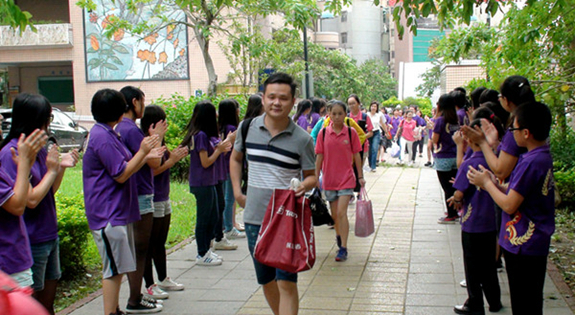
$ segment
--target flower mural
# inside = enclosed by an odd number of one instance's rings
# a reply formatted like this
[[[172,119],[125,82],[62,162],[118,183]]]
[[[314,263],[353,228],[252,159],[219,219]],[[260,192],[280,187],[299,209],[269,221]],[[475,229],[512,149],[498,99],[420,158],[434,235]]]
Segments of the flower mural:
[[[95,0],[96,9],[84,14],[85,45],[87,82],[138,80],[156,80],[189,79],[187,52],[187,33],[185,27],[180,25],[171,25],[157,32],[143,36],[131,34],[123,29],[116,30],[110,38],[106,37],[105,32],[107,26],[112,24],[116,18],[131,21],[136,24],[143,20],[149,21],[152,17],[152,9],[159,0],[151,2],[136,15],[125,9],[120,0]],[[186,20],[183,12],[174,11],[171,15],[177,21]]]

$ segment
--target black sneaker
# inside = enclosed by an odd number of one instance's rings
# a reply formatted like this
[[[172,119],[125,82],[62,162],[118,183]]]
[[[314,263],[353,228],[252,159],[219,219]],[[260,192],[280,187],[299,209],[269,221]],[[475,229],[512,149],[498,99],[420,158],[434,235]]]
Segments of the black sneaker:
[[[425,163],[424,166],[429,167],[433,164],[432,163],[428,161],[428,162]]]
[[[156,304],[151,303],[141,299],[139,303],[137,305],[133,306],[129,304],[127,305],[126,309],[126,313],[131,314],[139,314],[156,313],[162,311],[163,308],[162,305]]]

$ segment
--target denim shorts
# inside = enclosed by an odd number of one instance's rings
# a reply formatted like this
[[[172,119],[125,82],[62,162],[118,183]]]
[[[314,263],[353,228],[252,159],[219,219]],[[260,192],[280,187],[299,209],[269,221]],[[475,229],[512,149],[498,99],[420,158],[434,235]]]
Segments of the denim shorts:
[[[44,280],[56,280],[60,279],[61,275],[59,253],[59,239],[49,241],[31,245],[31,249],[33,260],[33,264],[31,268],[32,272],[33,282],[32,288],[36,291],[40,291],[44,289]]]
[[[149,194],[151,195],[138,195],[138,199],[140,215],[143,215],[154,212],[154,204],[153,200],[154,194]]]
[[[30,287],[33,285],[33,281],[32,272],[30,268],[23,271],[15,273],[8,275],[21,287]]]
[[[344,189],[342,190],[324,190],[324,194],[326,198],[326,201],[330,202],[335,201],[339,198],[339,196],[354,196],[353,189]]]
[[[260,263],[254,257],[254,250],[260,229],[260,225],[245,224],[245,230],[247,238],[249,251],[252,257],[256,273],[258,284],[263,285],[267,284],[274,280],[282,280],[297,283],[297,273],[292,273],[271,267]]]
[[[438,171],[447,172],[452,170],[457,169],[457,163],[456,158],[434,158],[434,163],[436,171]]]
[[[154,209],[154,213],[153,217],[156,218],[162,218],[172,213],[171,204],[170,200],[165,200],[167,201],[154,202],[153,205]]]

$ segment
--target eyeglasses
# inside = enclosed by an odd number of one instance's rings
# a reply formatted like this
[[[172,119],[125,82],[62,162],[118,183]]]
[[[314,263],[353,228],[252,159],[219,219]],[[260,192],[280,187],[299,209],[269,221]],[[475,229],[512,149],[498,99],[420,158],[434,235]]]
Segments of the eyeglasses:
[[[509,127],[508,130],[509,132],[513,132],[517,130],[523,130],[527,128],[523,127],[516,127],[518,128],[513,127]]]

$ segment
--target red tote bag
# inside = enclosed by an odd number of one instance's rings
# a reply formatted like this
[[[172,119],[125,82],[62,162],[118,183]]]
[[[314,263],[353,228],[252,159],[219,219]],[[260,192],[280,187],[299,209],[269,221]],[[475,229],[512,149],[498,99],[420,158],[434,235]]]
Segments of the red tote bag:
[[[311,269],[316,261],[315,250],[314,229],[308,200],[304,196],[298,197],[295,196],[295,191],[291,190],[276,189],[273,193],[267,208],[262,224],[255,247],[254,256],[260,263],[289,272],[295,273]]]
[[[356,237],[367,237],[374,233],[374,223],[372,205],[371,200],[368,199],[367,193],[364,187],[361,187],[360,193],[362,198],[356,202],[356,210],[355,233]]]

